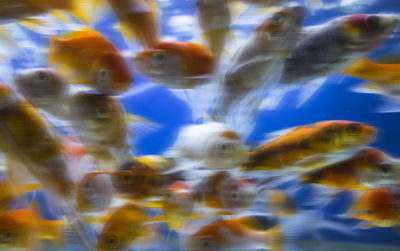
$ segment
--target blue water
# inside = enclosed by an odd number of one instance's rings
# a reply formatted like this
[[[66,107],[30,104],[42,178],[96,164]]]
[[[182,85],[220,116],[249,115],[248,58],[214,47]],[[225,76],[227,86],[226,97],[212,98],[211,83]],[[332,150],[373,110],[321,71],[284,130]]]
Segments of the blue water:
[[[377,127],[379,131],[377,139],[372,145],[394,156],[400,157],[400,149],[398,145],[400,141],[400,113],[375,113],[378,107],[388,102],[384,96],[351,92],[351,88],[363,82],[362,80],[337,74],[329,77],[326,82],[308,102],[298,109],[294,105],[299,93],[298,89],[290,92],[276,109],[271,111],[262,110],[258,113],[255,127],[246,141],[250,143],[256,143],[264,139],[266,133],[323,120],[351,120],[363,122]],[[156,130],[136,139],[136,155],[161,154],[173,144],[181,128],[185,125],[193,123],[191,109],[189,105],[177,97],[167,88],[150,83],[147,79],[135,70],[135,81],[130,92],[120,98],[128,113],[140,115],[160,125]],[[352,234],[322,228],[315,231],[307,232],[306,223],[292,219],[282,221],[284,227],[296,229],[301,233],[293,244],[287,246],[287,250],[351,250],[350,246],[341,246],[337,249],[333,248],[320,249],[324,244],[320,242],[321,237],[327,241],[346,243],[380,244],[400,247],[400,234],[393,228],[354,229]],[[173,37],[180,41],[191,41],[198,38],[197,34],[199,30],[195,22],[188,22],[195,19],[195,0],[158,0],[159,4],[162,10],[161,32],[163,37]],[[354,13],[400,13],[400,7],[399,0],[369,0],[347,1],[348,5],[340,6],[338,0],[323,0],[325,8],[310,11],[305,21],[305,25],[316,25],[342,15]],[[353,202],[353,198],[350,192],[346,192],[328,201],[321,207],[302,205],[312,193],[313,187],[307,186],[301,189],[293,190],[292,196],[302,209],[315,210],[319,218],[342,223],[351,228],[357,226],[361,221],[339,218],[332,215],[344,213]],[[12,61],[15,70],[30,67],[39,67],[46,66],[45,53],[40,48],[46,48],[48,44],[48,36],[44,34],[38,34],[27,29],[20,28],[22,39],[29,39],[36,46],[25,50],[32,52],[28,58],[17,58]],[[138,51],[140,46],[133,44],[128,44],[114,27],[117,20],[111,12],[96,24],[95,28],[116,44],[121,51]],[[391,53],[398,53],[400,49],[400,36],[395,36],[387,41],[384,45],[370,55],[371,58]],[[233,25],[234,30],[250,34],[255,25]],[[303,246],[300,241],[313,240],[318,247]],[[182,16],[184,21],[177,23],[170,22],[172,17],[176,20],[177,16]],[[70,245],[66,250],[80,250],[79,245]],[[52,216],[44,208],[43,212],[48,219]],[[176,239],[174,232],[169,238]],[[291,184],[286,184],[286,188],[290,190]],[[55,32],[62,33],[62,27]],[[293,2],[303,4],[302,0]],[[315,215],[311,215],[312,219],[317,219]],[[298,218],[307,217],[299,214]],[[178,246],[171,245],[172,250]]]

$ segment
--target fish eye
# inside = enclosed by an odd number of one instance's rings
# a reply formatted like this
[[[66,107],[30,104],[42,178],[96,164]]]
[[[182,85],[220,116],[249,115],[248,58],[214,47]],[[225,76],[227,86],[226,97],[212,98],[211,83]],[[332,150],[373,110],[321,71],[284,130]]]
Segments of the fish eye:
[[[108,108],[105,106],[100,106],[96,108],[96,117],[99,118],[107,118],[108,116]]]
[[[392,170],[392,165],[388,163],[383,163],[379,165],[379,169],[381,173],[382,171],[382,173],[387,174],[391,172]]]
[[[163,53],[155,53],[153,56],[154,61],[159,64],[164,63],[162,62],[166,59],[166,55]]]
[[[91,187],[91,183],[88,181],[84,183],[83,186],[85,188],[90,188]]]
[[[379,29],[380,25],[380,18],[378,16],[372,15],[370,16],[369,16],[365,19],[365,23],[367,27],[374,30]]]
[[[348,126],[347,129],[346,129],[349,134],[354,135],[358,135],[361,131],[361,126],[358,124],[352,124]]]
[[[5,232],[0,232],[0,243],[8,243],[12,242],[13,236],[13,234],[12,233],[8,231],[3,231]]]
[[[133,175],[128,173],[127,174],[123,174],[121,177],[122,181],[125,183],[131,183],[133,179]]]
[[[113,235],[109,235],[111,236],[108,236],[107,241],[108,246],[112,248],[116,248],[119,244],[119,240],[118,240],[117,236]]]
[[[208,238],[204,238],[201,240],[201,244],[202,248],[209,249],[211,249],[213,245],[212,240],[211,240]]]
[[[43,80],[47,78],[47,73],[45,71],[41,70],[40,70],[36,72],[36,76],[39,80]]]
[[[271,19],[271,22],[272,24],[277,26],[282,25],[283,21],[284,21],[284,17],[283,14],[279,13],[277,13],[273,15]]]
[[[235,201],[237,201],[239,196],[238,197],[238,193],[234,191],[235,192],[231,192],[231,198]]]
[[[374,211],[373,209],[367,209],[366,208],[365,213],[369,215],[373,215]]]

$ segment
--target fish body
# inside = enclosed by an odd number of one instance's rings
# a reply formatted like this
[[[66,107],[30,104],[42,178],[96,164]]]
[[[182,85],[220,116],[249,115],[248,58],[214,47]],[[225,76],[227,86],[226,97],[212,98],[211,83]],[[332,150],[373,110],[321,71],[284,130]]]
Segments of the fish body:
[[[368,55],[369,53],[377,48],[388,39],[398,26],[399,20],[397,16],[382,14],[354,14],[337,18],[326,23],[316,28],[297,44],[292,53],[286,61],[283,73],[282,72],[281,82],[286,84],[307,82],[313,79],[335,73],[339,73],[348,67],[357,60]]]
[[[27,102],[18,98],[12,90],[4,84],[0,84],[0,114],[1,118],[0,123],[0,136],[1,140],[0,147],[4,152],[8,161],[17,162],[23,164],[32,175],[46,188],[65,198],[70,196],[72,186],[73,182],[67,168],[67,164],[60,141],[50,133],[45,122],[35,109]],[[14,172],[18,175],[18,171]]]
[[[195,200],[200,203],[204,204],[208,207],[218,209],[224,211],[234,211],[249,207],[253,203],[255,196],[255,188],[247,183],[235,177],[226,171],[219,171],[204,179],[195,187]]]
[[[352,208],[349,210],[348,215],[353,218],[367,221],[366,222],[365,227],[371,227],[375,226],[380,227],[392,227],[398,225],[400,217],[399,208],[400,204],[394,193],[389,190],[383,189],[376,189],[374,190],[368,190],[363,193],[358,201],[356,201]]]
[[[21,72],[14,78],[14,84],[18,90],[25,98],[29,102],[34,106],[49,112],[54,115],[63,119],[69,119],[68,112],[66,105],[68,101],[68,94],[69,88],[64,78],[54,70],[47,68],[37,68],[35,69],[29,69]]]
[[[216,58],[219,58],[221,54],[224,49],[227,38],[231,31],[230,27],[231,23],[231,13],[228,0],[219,0],[215,1],[203,0],[196,0],[197,8],[197,14],[200,26],[203,32],[203,35],[206,41],[207,46]]]
[[[136,241],[141,238],[149,237],[149,227],[144,224],[147,220],[148,216],[145,210],[136,205],[131,203],[127,203],[121,207],[116,209],[109,213],[106,221],[98,239],[96,249],[100,251],[104,251],[125,250],[130,246]]]
[[[99,33],[90,29],[70,32],[61,37],[50,37],[49,56],[48,60],[50,65],[61,65],[59,69],[70,76],[69,80],[73,83],[90,85],[97,90],[104,93],[112,95],[119,94],[128,90],[133,80],[133,75],[122,55],[114,44]]]
[[[181,89],[192,88],[200,84],[204,84],[210,79],[209,75],[213,73],[215,64],[215,60],[212,54],[204,47],[198,44],[189,42],[173,42],[163,41],[155,44],[146,50],[137,54],[134,63],[134,67],[144,75],[158,84],[171,88],[177,88]]]
[[[128,138],[128,124],[125,111],[122,105],[117,98],[98,93],[80,92],[73,96],[70,103],[70,115],[73,127],[79,136],[82,142],[87,148],[88,152],[92,154],[99,159],[103,159],[115,161],[119,166],[130,158],[130,144]]]
[[[376,149],[371,148],[367,148],[361,150],[349,158],[320,168],[304,174],[300,177],[304,182],[315,183],[325,185],[342,188],[356,189],[363,188],[383,188],[392,185],[397,185],[400,173],[399,164],[399,160],[395,159]]]
[[[298,162],[307,158],[318,155],[339,152],[347,150],[352,147],[364,145],[369,143],[375,139],[376,131],[374,127],[359,122],[347,121],[334,120],[330,121],[324,121],[313,124],[297,127],[291,130],[286,134],[275,138],[268,142],[257,147],[256,151],[249,153],[249,161],[242,165],[242,170],[261,170],[280,169],[294,165]]]
[[[300,30],[305,14],[304,8],[300,7],[285,8],[275,12],[259,25],[247,41],[235,54],[225,74],[223,82],[212,116],[212,118],[218,121],[223,121],[233,112],[245,105],[239,104],[246,96],[259,97],[257,104],[253,104],[255,110],[249,109],[245,112],[253,117],[249,120],[254,120],[255,112],[262,99],[261,96],[267,86],[278,81],[282,70],[285,59],[295,45],[300,34]]]
[[[188,126],[182,129],[174,146],[180,155],[186,158],[200,161],[204,161],[205,165],[210,168],[219,169],[233,168],[247,160],[247,152],[237,133],[229,129],[225,124],[213,122],[203,124]]]
[[[129,38],[135,37],[141,43],[144,48],[148,48],[160,41],[159,34],[159,30],[157,18],[158,18],[157,9],[158,8],[156,2],[153,0],[107,0],[108,4],[110,5],[118,19],[121,25],[121,30],[124,35]]]
[[[272,190],[268,190],[268,206],[272,208],[274,212],[275,215],[283,217],[287,217],[291,216],[295,214],[299,211],[298,207],[291,197],[283,191],[281,190],[276,189]]]

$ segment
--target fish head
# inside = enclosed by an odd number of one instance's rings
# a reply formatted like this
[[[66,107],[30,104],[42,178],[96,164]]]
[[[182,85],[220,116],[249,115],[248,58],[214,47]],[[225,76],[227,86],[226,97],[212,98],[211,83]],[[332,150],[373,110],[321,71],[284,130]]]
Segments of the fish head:
[[[131,84],[134,80],[133,74],[131,72],[126,62],[121,54],[113,52],[102,52],[97,61],[93,64],[92,69],[94,76],[94,81],[96,89],[101,92],[106,94],[113,95],[117,95],[128,90]]]
[[[42,68],[36,68],[22,71],[18,73],[14,80],[14,84],[27,100],[35,105],[41,106],[42,105],[46,106],[55,104],[61,102],[66,98],[67,91],[68,87],[64,79],[56,72],[50,69]]]
[[[77,204],[78,210],[82,212],[93,211],[101,211],[106,209],[110,206],[112,199],[113,194],[113,190],[110,175],[103,173],[87,173],[78,184],[77,200]]]
[[[397,29],[400,19],[398,16],[386,14],[355,14],[353,15],[346,16],[341,20],[343,20],[341,30],[344,37],[348,45],[353,49],[361,51],[368,51],[372,50],[378,46],[383,42],[388,39],[393,32]]]
[[[185,242],[185,249],[190,250],[217,250],[224,246],[224,245],[227,240],[227,236],[225,236],[226,232],[222,231],[226,229],[221,228],[221,221],[217,220],[203,226],[198,229],[192,234],[188,236]]]
[[[256,190],[254,186],[247,183],[243,181],[231,176],[226,181],[222,183],[221,192],[221,198],[223,203],[227,209],[234,209],[232,210],[238,209],[245,208],[249,207],[253,203],[256,196]]]
[[[191,214],[193,210],[195,201],[193,192],[185,185],[183,181],[177,181],[169,187],[163,197],[163,212],[166,214],[174,214],[184,216]],[[183,183],[183,187],[181,184]]]
[[[368,187],[377,189],[382,188],[388,187],[394,185],[398,185],[400,182],[400,160],[392,158],[386,156],[386,158],[382,161],[373,165],[369,168],[365,168],[358,171],[358,174],[362,183]]]

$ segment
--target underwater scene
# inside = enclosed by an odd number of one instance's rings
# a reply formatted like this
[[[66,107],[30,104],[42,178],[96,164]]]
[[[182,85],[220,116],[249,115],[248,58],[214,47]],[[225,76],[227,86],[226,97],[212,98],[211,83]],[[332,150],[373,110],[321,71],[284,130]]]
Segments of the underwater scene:
[[[400,4],[397,0],[0,0],[0,250],[99,250],[250,250],[295,251],[400,250],[400,60]]]

